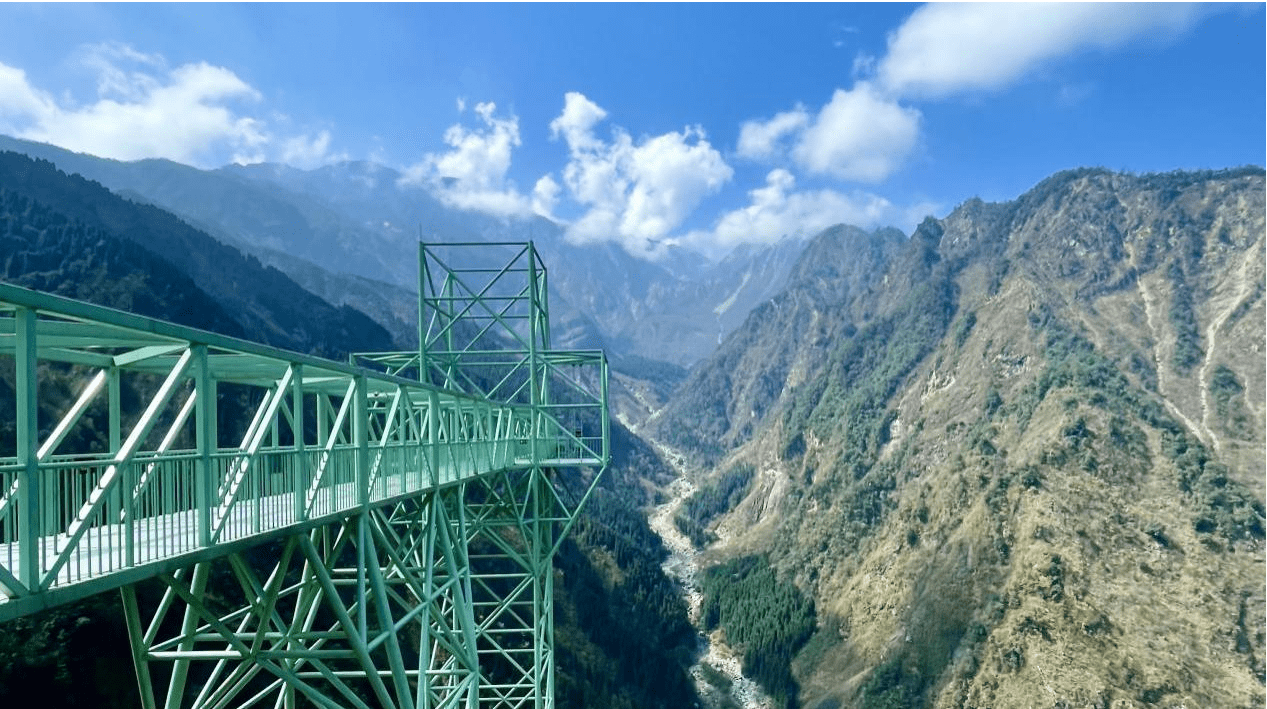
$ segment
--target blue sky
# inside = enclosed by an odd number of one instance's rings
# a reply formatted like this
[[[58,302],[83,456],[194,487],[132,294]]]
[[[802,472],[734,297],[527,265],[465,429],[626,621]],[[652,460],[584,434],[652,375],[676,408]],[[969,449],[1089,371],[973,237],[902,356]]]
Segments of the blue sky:
[[[928,213],[942,216],[969,196],[1010,200],[1056,170],[1091,165],[1135,172],[1264,164],[1267,91],[1264,5],[979,5],[818,4],[590,5],[468,4],[70,5],[0,3],[0,132],[117,159],[164,157],[202,167],[265,160],[309,168],[343,160],[373,160],[403,171],[402,189],[428,190],[456,207],[514,218],[537,213],[559,220],[575,241],[613,240],[650,259],[675,242],[717,257],[738,243],[768,241],[842,222],[910,228]]]

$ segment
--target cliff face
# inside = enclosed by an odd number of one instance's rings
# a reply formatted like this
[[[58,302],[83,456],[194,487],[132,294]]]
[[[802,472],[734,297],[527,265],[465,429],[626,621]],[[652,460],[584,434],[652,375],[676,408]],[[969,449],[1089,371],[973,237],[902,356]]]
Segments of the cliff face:
[[[1010,204],[969,201],[943,220],[928,219],[910,239],[838,228],[812,242],[783,293],[758,308],[652,424],[655,433],[722,471],[743,463],[757,471],[734,509],[710,519],[716,557],[764,553],[776,571],[814,598],[818,629],[791,662],[803,706],[1262,706],[1264,686],[1264,175],[1260,169],[1131,177],[1092,169],[1057,174]]]

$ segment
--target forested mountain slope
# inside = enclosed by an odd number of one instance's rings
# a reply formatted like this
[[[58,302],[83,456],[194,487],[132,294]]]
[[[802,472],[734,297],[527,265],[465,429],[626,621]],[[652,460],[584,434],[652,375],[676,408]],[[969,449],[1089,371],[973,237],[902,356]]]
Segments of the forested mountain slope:
[[[756,310],[711,360],[698,367],[653,426],[658,436],[689,451],[715,471],[684,524],[721,539],[710,552],[753,580],[767,563],[771,588],[793,583],[812,604],[757,591],[740,603],[721,581],[712,585],[713,622],[732,638],[772,614],[810,620],[814,633],[792,638],[795,661],[779,660],[779,638],[753,635],[753,663],[783,663],[800,690],[783,694],[804,707],[1262,706],[1264,694],[1264,174],[1259,168],[1137,176],[1087,169],[1056,174],[1011,203],[966,202],[943,220],[927,219],[910,238],[839,228],[818,236],[794,271],[787,290]]]
[[[223,308],[258,342],[295,350],[342,358],[351,342],[362,351],[390,349],[393,343],[385,330],[359,311],[345,307],[337,308],[305,290],[280,271],[262,266],[257,260],[219,242],[163,210],[122,199],[95,182],[61,172],[51,163],[8,152],[0,152],[0,187],[13,195],[37,203],[77,224],[132,242],[176,267]]]

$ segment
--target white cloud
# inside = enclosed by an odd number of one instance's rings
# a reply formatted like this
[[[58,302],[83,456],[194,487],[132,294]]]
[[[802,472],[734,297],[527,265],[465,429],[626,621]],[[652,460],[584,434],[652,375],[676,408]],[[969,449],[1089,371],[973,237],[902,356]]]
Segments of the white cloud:
[[[737,153],[743,157],[785,160],[789,154],[798,166],[811,173],[857,182],[878,182],[884,180],[900,167],[918,141],[921,116],[919,111],[903,106],[879,93],[868,82],[860,82],[852,90],[837,89],[829,102],[813,116],[802,106],[776,115],[768,121],[747,121],[741,128]],[[784,146],[791,143],[790,152]]]
[[[830,101],[815,114],[799,105],[768,120],[749,120],[741,126],[737,155],[795,165],[806,172],[854,182],[880,183],[900,168],[919,142],[922,114],[905,102],[915,98],[934,99],[961,92],[997,89],[1015,83],[1051,61],[1078,51],[1114,49],[1141,38],[1164,42],[1191,26],[1207,8],[1194,5],[1138,3],[996,3],[974,4],[933,3],[920,7],[889,37],[887,54],[879,59],[863,53],[854,58],[852,70],[857,81],[851,89],[836,89]],[[1062,106],[1078,101],[1080,93],[1065,89],[1057,95]]]
[[[330,150],[331,136],[329,130],[322,130],[316,135],[300,135],[288,138],[282,141],[280,158],[283,163],[303,169],[312,169],[328,163],[349,160],[350,156],[346,153],[331,154]]]
[[[804,107],[798,105],[793,110],[777,114],[768,121],[747,121],[742,124],[737,147],[737,154],[742,157],[757,159],[769,158],[779,152],[780,144],[786,137],[803,129],[809,122],[810,116]]]
[[[626,131],[616,127],[609,142],[594,135],[594,127],[607,116],[606,112],[579,92],[566,94],[564,111],[550,124],[553,136],[563,138],[569,147],[570,160],[563,172],[563,181],[571,198],[586,210],[567,227],[567,237],[575,243],[615,240],[632,254],[646,258],[657,258],[671,241],[671,235],[704,198],[718,191],[734,173],[698,126],[635,141]]]
[[[444,141],[453,149],[447,153],[431,156],[434,172],[438,177],[454,179],[465,185],[466,189],[490,189],[502,183],[510,166],[512,150],[521,144],[517,117],[499,118],[494,116],[496,105],[487,101],[476,105],[475,110],[484,125],[484,129],[469,130],[456,124],[445,130]]]
[[[593,127],[607,116],[606,112],[579,92],[566,92],[565,97],[565,104],[563,112],[549,124],[553,137],[557,139],[562,134],[571,151],[590,150],[599,147],[600,143],[592,134]]]
[[[406,169],[399,180],[402,185],[428,185],[442,201],[462,209],[484,212],[500,216],[524,216],[533,213],[533,202],[517,191],[507,178],[512,159],[513,150],[521,144],[517,116],[497,117],[494,102],[477,103],[474,110],[481,125],[470,129],[458,123],[451,126],[445,131],[444,142],[451,148],[447,152],[427,154],[420,162]]]
[[[328,133],[313,137],[279,138],[271,133],[268,122],[244,111],[241,107],[260,103],[263,96],[229,69],[202,62],[168,68],[162,56],[145,54],[120,43],[87,46],[78,51],[77,64],[95,75],[97,96],[82,104],[69,97],[60,100],[31,84],[24,71],[0,63],[0,130],[13,135],[103,157],[126,160],[158,157],[205,167],[222,164],[226,161],[251,162],[295,156],[310,166],[331,160]]]
[[[81,46],[77,63],[97,76],[97,88],[99,97],[111,97],[130,102],[143,101],[146,95],[161,85],[154,76],[152,72],[162,72],[166,65],[161,56],[142,53],[127,45],[115,42]],[[129,71],[128,65],[139,67]]]
[[[260,120],[234,112],[233,103],[259,101],[260,94],[227,69],[203,63],[184,65],[160,75],[121,66],[115,62],[124,59],[151,69],[156,60],[116,45],[91,51],[84,63],[98,73],[98,100],[83,106],[65,106],[29,83],[22,71],[0,64],[0,110],[7,131],[28,139],[55,144],[73,150],[124,160],[161,157],[192,164],[206,164],[217,149],[238,156],[259,151],[269,140]]]
[[[1003,3],[969,4],[934,3],[920,7],[889,38],[887,54],[877,66],[877,81],[884,89],[895,94],[936,98],[964,91],[999,89],[1016,81],[1041,64],[1078,51],[1091,49],[1112,50],[1140,37],[1169,38],[1191,26],[1205,9],[1194,5],[1162,3]]]
[[[545,175],[538,180],[534,187],[532,201],[532,209],[535,214],[552,219],[554,210],[558,202],[558,197],[561,191],[560,185],[549,175]]]
[[[786,236],[808,236],[834,225],[843,223],[865,228],[891,225],[909,229],[924,216],[934,211],[935,205],[923,203],[904,208],[899,208],[883,197],[863,191],[844,193],[829,189],[795,192],[795,177],[788,171],[779,167],[767,174],[765,186],[749,191],[750,203],[743,208],[724,214],[710,230],[695,230],[680,240],[681,245],[698,250],[715,258],[723,255],[738,245],[751,243],[771,244]]]
[[[920,114],[917,110],[899,105],[873,91],[870,85],[864,82],[847,91],[838,89],[802,134],[793,152],[798,163],[811,172],[830,175],[845,180],[865,182],[880,182],[897,170],[916,144],[919,134]]]
[[[709,145],[701,129],[689,128],[681,132],[672,132],[649,139],[628,153],[627,172],[632,182],[621,224],[621,234],[652,242],[663,238],[683,221],[705,196],[717,192],[734,172],[723,160],[720,154]]]
[[[20,133],[20,127],[33,122],[41,122],[56,114],[58,109],[53,98],[46,93],[31,86],[22,70],[0,63],[0,128],[9,133]]]

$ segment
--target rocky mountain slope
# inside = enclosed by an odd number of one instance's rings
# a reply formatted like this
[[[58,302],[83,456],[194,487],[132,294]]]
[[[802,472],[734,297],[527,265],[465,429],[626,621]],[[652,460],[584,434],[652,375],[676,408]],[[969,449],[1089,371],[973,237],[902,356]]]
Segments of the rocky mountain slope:
[[[754,590],[741,599],[726,582],[712,588],[713,622],[727,637],[753,637],[750,626],[772,616],[812,621],[813,631],[746,659],[770,675],[779,662],[795,681],[789,707],[1263,706],[1264,694],[1264,171],[1249,169],[1137,176],[1090,169],[1059,173],[1011,203],[966,202],[943,220],[927,219],[912,236],[838,228],[818,236],[794,270],[786,290],[758,308],[647,426],[658,438],[693,454],[702,467],[700,499],[680,527],[697,527],[728,575]],[[812,601],[766,591],[793,585]]]

